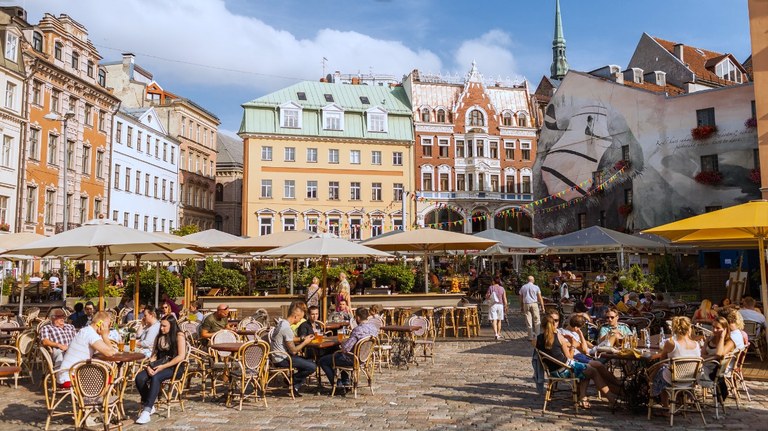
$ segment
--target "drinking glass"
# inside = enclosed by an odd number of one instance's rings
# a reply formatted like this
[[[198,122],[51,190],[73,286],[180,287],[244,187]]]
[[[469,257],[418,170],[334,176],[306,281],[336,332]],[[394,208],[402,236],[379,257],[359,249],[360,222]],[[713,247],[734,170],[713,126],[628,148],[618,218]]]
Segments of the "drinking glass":
[[[121,339],[117,344],[118,352],[124,352],[125,345],[125,341]]]
[[[134,335],[131,335],[129,342],[129,348],[131,352],[135,351],[136,349],[136,339]]]

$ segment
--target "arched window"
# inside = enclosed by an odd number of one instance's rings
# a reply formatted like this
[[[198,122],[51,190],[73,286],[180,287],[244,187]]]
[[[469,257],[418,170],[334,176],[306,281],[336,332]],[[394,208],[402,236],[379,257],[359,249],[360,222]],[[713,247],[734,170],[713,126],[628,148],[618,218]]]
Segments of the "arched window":
[[[429,122],[429,109],[427,108],[423,108],[421,111],[421,121],[424,122]]]
[[[441,123],[445,123],[446,122],[446,118],[445,111],[441,109],[437,111],[437,122]]]
[[[523,127],[527,127],[527,117],[525,113],[519,113],[518,116],[518,126]]]
[[[216,184],[215,194],[215,198],[216,202],[222,202],[223,200],[223,195],[224,193],[222,184]]]
[[[484,116],[482,112],[478,110],[474,110],[470,112],[469,121],[469,126],[485,126]]]
[[[511,113],[509,112],[504,112],[502,116],[502,122],[504,126],[510,126],[514,125],[512,123],[513,118]]]

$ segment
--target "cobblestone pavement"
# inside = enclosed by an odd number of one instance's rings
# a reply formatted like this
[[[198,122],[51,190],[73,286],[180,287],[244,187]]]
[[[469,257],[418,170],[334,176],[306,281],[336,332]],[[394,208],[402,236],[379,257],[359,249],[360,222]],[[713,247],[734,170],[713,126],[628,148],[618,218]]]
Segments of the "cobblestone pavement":
[[[531,378],[531,348],[525,338],[522,319],[518,315],[513,317],[511,327],[504,325],[506,341],[493,341],[488,328],[483,328],[483,336],[469,340],[438,341],[436,363],[411,366],[409,370],[385,369],[375,376],[374,395],[366,388],[361,389],[357,399],[350,394],[345,397],[333,397],[304,393],[304,397],[291,400],[285,393],[275,392],[268,397],[269,407],[265,408],[260,401],[248,400],[241,411],[211,401],[201,402],[196,394],[191,395],[184,413],[174,406],[171,419],[156,414],[148,426],[135,425],[131,419],[124,422],[124,429],[191,430],[240,430],[325,429],[353,430],[366,429],[408,430],[476,429],[531,430],[546,429],[629,430],[655,428],[668,429],[668,420],[659,416],[648,421],[644,414],[632,414],[626,411],[611,412],[606,402],[593,398],[591,410],[575,416],[571,404],[556,400],[545,414],[541,413],[542,397],[537,394]],[[16,390],[5,385],[0,388],[0,430],[21,430],[42,429],[45,422],[44,400],[40,386],[26,382]],[[768,411],[768,383],[751,383],[752,402],[745,402],[739,411],[730,399],[727,419],[714,420],[711,408],[707,410],[707,429],[759,429],[764,426]],[[689,414],[687,418],[676,416],[674,429],[704,429],[699,416]],[[137,408],[135,391],[126,395],[126,406],[130,413]],[[71,423],[61,419],[52,423],[53,430],[72,429]]]

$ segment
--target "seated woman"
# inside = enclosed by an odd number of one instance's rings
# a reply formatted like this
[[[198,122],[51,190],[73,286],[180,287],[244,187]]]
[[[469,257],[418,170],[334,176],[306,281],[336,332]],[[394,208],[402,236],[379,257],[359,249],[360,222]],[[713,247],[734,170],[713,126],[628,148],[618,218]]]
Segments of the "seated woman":
[[[710,324],[716,319],[717,315],[716,311],[712,309],[712,302],[708,299],[703,299],[699,307],[694,314],[693,319],[693,323],[701,323]]]
[[[536,348],[572,368],[574,374],[579,380],[578,390],[580,408],[589,409],[590,405],[586,392],[589,379],[593,381],[600,392],[609,400],[612,405],[616,402],[617,396],[622,390],[615,382],[606,381],[608,371],[603,367],[597,368],[589,364],[575,361],[573,356],[575,349],[567,338],[558,331],[557,327],[558,323],[554,315],[549,314],[544,317],[541,334],[537,336],[535,343]],[[562,368],[559,364],[545,361],[549,373],[554,376],[561,377],[570,377],[571,370]]]
[[[148,365],[135,377],[135,384],[141,396],[141,403],[143,408],[136,422],[138,424],[145,424],[150,422],[150,416],[155,410],[154,405],[161,389],[162,382],[172,378],[176,365],[185,359],[187,350],[184,333],[179,328],[175,318],[167,316],[160,321],[160,332],[155,341],[154,349]],[[183,369],[178,371],[183,374]]]
[[[654,359],[697,358],[701,358],[701,352],[699,344],[691,338],[692,326],[690,318],[682,316],[677,316],[672,318],[671,330],[673,335],[664,345],[660,353],[654,356]],[[649,369],[649,374],[653,383],[651,394],[654,398],[660,396],[663,407],[667,407],[669,403],[668,395],[665,389],[671,385],[671,372],[667,363],[660,363],[653,366]]]

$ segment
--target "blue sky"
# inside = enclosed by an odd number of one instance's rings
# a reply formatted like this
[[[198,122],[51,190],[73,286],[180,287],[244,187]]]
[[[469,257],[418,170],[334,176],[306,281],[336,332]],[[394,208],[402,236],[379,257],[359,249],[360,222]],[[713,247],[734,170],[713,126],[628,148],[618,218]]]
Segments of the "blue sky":
[[[321,58],[327,57],[327,71],[389,73],[400,77],[415,68],[428,72],[466,73],[473,58],[486,76],[525,77],[534,87],[550,67],[555,0],[477,0],[473,2],[440,0],[338,0],[333,2],[313,0],[123,0],[106,2],[102,0],[27,0],[22,2],[29,12],[29,20],[36,23],[45,11],[54,14],[66,13],[88,28],[90,37],[106,61],[119,59],[121,51],[135,52],[139,64],[151,71],[162,86],[176,93],[191,98],[221,117],[223,130],[237,131],[242,113],[242,103],[304,79],[316,80],[322,75]],[[640,2],[597,0],[561,0],[568,59],[573,70],[591,70],[611,63],[625,67],[642,33],[715,51],[732,53],[742,62],[750,53],[747,0],[647,0]],[[0,0],[1,5],[18,3]]]

